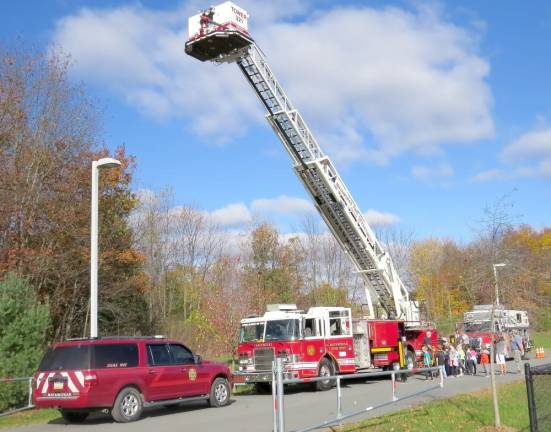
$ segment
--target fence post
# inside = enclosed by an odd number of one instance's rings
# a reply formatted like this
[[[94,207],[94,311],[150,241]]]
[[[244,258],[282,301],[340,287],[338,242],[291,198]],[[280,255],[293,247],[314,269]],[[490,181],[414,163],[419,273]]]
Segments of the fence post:
[[[336,379],[337,383],[337,418],[340,419],[342,415],[341,396],[341,380],[339,375]]]
[[[33,377],[30,377],[29,380],[28,391],[29,389],[28,402],[28,407],[31,407],[32,405],[32,383]]]
[[[396,401],[397,400],[396,393],[396,380],[395,373],[394,370],[391,374],[392,393],[392,401]]]
[[[530,432],[538,432],[537,418],[536,407],[534,398],[533,379],[529,362],[525,364],[525,378],[527,389],[528,410],[529,414],[530,422]]]
[[[277,391],[277,387],[276,364],[275,359],[272,363],[272,382],[271,380],[272,388],[272,397],[273,419],[273,431],[278,432],[278,412]]]
[[[277,384],[278,421],[278,432],[285,432],[284,409],[284,396],[283,373],[283,361],[281,357],[277,357],[276,360]]]

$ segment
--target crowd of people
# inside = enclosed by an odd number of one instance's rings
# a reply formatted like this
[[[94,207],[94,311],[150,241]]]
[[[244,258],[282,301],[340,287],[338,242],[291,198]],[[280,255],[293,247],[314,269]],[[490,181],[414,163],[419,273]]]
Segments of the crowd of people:
[[[458,377],[466,375],[475,376],[479,373],[485,377],[489,377],[490,369],[491,347],[489,343],[480,347],[471,346],[468,335],[464,334],[441,339],[437,346],[432,346],[428,338],[422,348],[423,352],[423,367],[442,367],[444,377]],[[513,357],[516,367],[516,373],[522,373],[522,359],[525,353],[524,341],[519,333],[515,332],[511,335],[506,333],[499,333],[494,344],[494,355],[495,363],[500,368],[494,373],[504,375],[508,373],[506,360]],[[434,373],[428,372],[425,379],[434,379]]]

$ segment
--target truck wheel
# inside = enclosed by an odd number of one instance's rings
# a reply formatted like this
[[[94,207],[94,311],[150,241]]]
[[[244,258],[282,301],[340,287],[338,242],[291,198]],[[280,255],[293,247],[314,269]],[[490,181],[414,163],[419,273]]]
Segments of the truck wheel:
[[[127,387],[120,391],[116,399],[111,412],[113,419],[117,422],[123,423],[135,421],[140,418],[143,408],[142,397],[139,391],[133,387]]]
[[[414,369],[416,365],[416,361],[415,354],[413,351],[408,351],[406,355],[406,366],[408,370],[410,370]]]
[[[327,376],[331,376],[335,375],[335,370],[334,366],[332,362],[326,358],[323,358],[320,363],[318,376],[321,377]],[[327,379],[328,380],[319,381],[315,382],[315,389],[319,391],[325,391],[331,389],[333,386],[333,380]]]
[[[255,383],[255,392],[258,394],[271,394],[272,392],[272,386],[271,382],[259,382]]]
[[[67,411],[62,409],[61,408],[60,413],[65,421],[68,423],[83,423],[88,416],[89,416],[89,412],[83,412]]]
[[[210,395],[208,402],[211,407],[220,407],[224,406],[228,404],[230,399],[230,390],[228,382],[225,378],[218,377],[214,381],[211,386]]]
[[[407,373],[405,372],[403,373],[397,373],[395,374],[395,378],[401,382],[404,383],[407,381]],[[398,372],[402,369],[400,369],[400,364],[396,362],[392,364],[392,369],[393,371]]]

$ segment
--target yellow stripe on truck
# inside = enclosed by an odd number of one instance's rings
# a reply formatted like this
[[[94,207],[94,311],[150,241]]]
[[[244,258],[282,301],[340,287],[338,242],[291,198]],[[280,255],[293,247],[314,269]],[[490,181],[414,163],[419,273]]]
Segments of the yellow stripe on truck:
[[[377,348],[372,348],[371,351],[373,353],[389,352],[393,350],[392,349],[391,347],[381,347]]]

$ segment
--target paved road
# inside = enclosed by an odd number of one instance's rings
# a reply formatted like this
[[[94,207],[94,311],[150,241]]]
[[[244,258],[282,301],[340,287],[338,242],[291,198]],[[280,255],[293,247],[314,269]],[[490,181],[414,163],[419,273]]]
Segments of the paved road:
[[[206,408],[204,402],[191,403],[177,408],[165,409],[156,408],[147,410],[140,421],[128,424],[117,424],[107,415],[99,414],[89,418],[84,425],[65,425],[61,419],[47,424],[15,429],[19,432],[97,432],[115,432],[212,431],[235,432],[260,432],[272,430],[271,395],[244,395],[234,397],[230,406],[218,409]],[[336,416],[336,391],[314,392],[304,388],[286,389],[285,404],[287,431],[305,427]],[[491,379],[481,376],[466,376],[445,379],[443,389],[437,389],[411,399],[407,399],[383,408],[375,410],[352,419],[354,421],[380,415],[387,412],[394,411],[427,401],[449,397],[453,395],[489,387]],[[391,400],[391,384],[389,379],[372,379],[366,380],[356,380],[343,387],[342,411],[346,413]],[[425,377],[412,377],[405,383],[398,383],[397,395],[400,397],[436,385],[438,381],[425,381]],[[510,382],[522,378],[514,373],[497,377],[498,383]],[[550,360],[533,360],[534,364],[546,363]],[[514,365],[509,361],[509,370]]]

